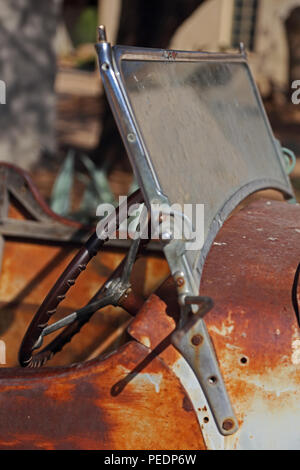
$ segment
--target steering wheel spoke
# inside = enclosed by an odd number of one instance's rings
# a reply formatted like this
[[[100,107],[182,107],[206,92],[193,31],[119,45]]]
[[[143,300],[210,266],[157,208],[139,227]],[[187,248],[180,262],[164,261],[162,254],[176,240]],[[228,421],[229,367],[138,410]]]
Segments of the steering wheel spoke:
[[[130,275],[141,246],[139,239],[133,241],[126,256],[110,277],[84,307],[49,325],[49,321],[56,311],[60,303],[65,297],[70,288],[74,286],[77,279],[91,260],[99,251],[109,236],[109,227],[116,229],[127,217],[131,206],[143,202],[141,191],[137,191],[129,197],[128,201],[116,209],[116,213],[109,216],[101,222],[101,236],[104,232],[105,238],[94,233],[69,264],[48,294],[41,305],[33,319],[23,339],[19,353],[19,361],[22,367],[37,367],[42,365],[65,346],[91,317],[96,311],[108,305],[121,306],[134,315],[141,306],[143,301],[132,289],[130,283]],[[65,328],[43,349],[33,354],[33,351],[41,348],[44,337],[63,328]],[[116,217],[116,226],[111,223],[111,217]]]

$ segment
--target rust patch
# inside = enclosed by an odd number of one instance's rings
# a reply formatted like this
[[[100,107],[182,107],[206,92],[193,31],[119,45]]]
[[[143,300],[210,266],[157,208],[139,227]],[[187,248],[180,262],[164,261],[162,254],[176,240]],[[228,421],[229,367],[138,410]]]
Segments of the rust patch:
[[[166,365],[173,365],[181,355],[167,342],[176,324],[178,309],[174,284],[170,279],[143,306],[129,328],[130,334],[140,342],[149,345],[152,351],[141,344],[133,342],[104,359],[63,369],[47,369],[40,371],[0,370],[0,448],[34,448],[38,445],[50,448],[151,449],[192,449],[205,447],[194,411],[187,411],[187,397],[179,381]],[[228,391],[240,424],[247,419],[248,412],[257,397],[269,407],[270,415],[299,403],[299,389],[300,379],[298,363],[299,330],[291,298],[291,290],[300,255],[299,233],[300,223],[300,207],[273,201],[269,205],[259,200],[232,216],[224,225],[206,261],[200,294],[212,296],[215,306],[205,319],[214,344]],[[14,278],[13,265],[18,256],[16,250],[7,265],[8,273],[6,280]],[[47,393],[59,383],[58,395]],[[112,394],[113,387],[121,383],[119,393]],[[240,361],[243,356],[249,360],[243,365]],[[20,312],[20,320],[23,330],[24,322]],[[90,436],[86,436],[86,429],[91,429]],[[65,401],[60,399],[60,395],[69,398]],[[16,290],[22,287],[16,283]]]
[[[168,308],[167,304],[156,295],[152,294],[144,304],[142,308],[130,325],[127,332],[135,339],[146,346],[151,347],[151,351],[157,348],[160,355],[168,365],[174,364],[180,357],[180,355],[174,347],[170,344],[170,334],[174,331],[176,324],[174,319],[167,312]]]
[[[46,398],[47,396],[55,400],[65,402],[71,399],[72,399],[72,393],[75,389],[75,384],[69,383],[61,383],[57,382],[59,383],[51,383],[48,388],[45,392]]]
[[[292,301],[292,292],[294,277],[300,258],[299,233],[295,230],[300,224],[300,207],[282,202],[261,200],[253,203],[237,213],[226,222],[218,235],[205,263],[201,287],[201,294],[211,296],[214,302],[214,308],[206,315],[205,320],[216,350],[225,382],[240,423],[245,419],[255,396],[265,402],[269,393],[268,402],[273,404],[273,411],[282,409],[286,400],[290,401],[292,408],[294,398],[299,390],[300,374],[293,363],[298,327]]]
[[[18,379],[16,369],[14,378],[9,378],[10,372],[0,379],[0,449],[35,449],[39,448],[68,449],[143,449],[201,449],[205,448],[195,413],[179,406],[187,395],[176,377],[157,356],[149,358],[150,350],[134,341],[124,346],[117,352],[100,361],[96,360],[77,366],[61,369],[50,369],[21,371]],[[110,392],[114,385],[124,379],[126,384],[118,395],[112,396]],[[26,390],[17,388],[19,382],[27,383]],[[59,396],[49,393],[58,386]],[[9,381],[11,386],[10,391],[4,391]],[[63,395],[67,396],[68,400],[60,400]],[[22,397],[22,401],[15,398]]]
[[[273,410],[292,409],[299,400],[300,375],[299,370],[299,347],[300,336],[292,299],[292,292],[294,277],[300,258],[299,232],[300,226],[300,207],[282,202],[261,200],[255,202],[236,213],[226,222],[218,235],[205,263],[200,294],[212,297],[215,307],[206,315],[205,320],[216,351],[226,386],[240,425],[247,417],[249,410],[254,404],[254,397],[267,408],[272,404]],[[135,324],[134,337],[142,342],[142,335],[148,337],[152,348],[170,333],[170,317],[176,322],[178,311],[175,285],[170,278],[156,293],[160,298],[161,303],[155,299],[140,311]],[[169,366],[176,361],[175,356],[166,358],[168,347],[160,355]]]
[[[5,246],[0,281],[0,336],[6,345],[6,364],[0,367],[10,367],[18,365],[18,350],[24,334],[39,306],[61,273],[73,257],[77,249],[69,246],[60,247],[51,245],[10,241],[6,241]],[[122,310],[114,307],[108,307],[98,312],[82,330],[59,354],[55,355],[49,364],[53,366],[69,364],[84,360],[128,317]],[[55,321],[81,307],[91,298],[107,278],[108,274],[116,267],[123,258],[126,252],[112,251],[103,251],[99,256],[92,260],[84,273],[77,281],[76,285],[65,299],[52,320]],[[155,288],[163,280],[159,277],[155,278],[160,263],[162,267],[161,277],[164,273],[165,261],[156,256],[150,256],[142,264],[138,264],[135,268],[135,276],[141,278],[140,291],[147,293]],[[124,302],[132,307],[133,303],[137,304],[136,299],[130,295]],[[138,307],[142,304],[139,297]],[[143,269],[147,270],[143,277]],[[49,338],[45,338],[46,345]]]
[[[182,406],[184,410],[188,412],[193,411],[193,406],[191,401],[188,396],[185,396],[183,400]]]

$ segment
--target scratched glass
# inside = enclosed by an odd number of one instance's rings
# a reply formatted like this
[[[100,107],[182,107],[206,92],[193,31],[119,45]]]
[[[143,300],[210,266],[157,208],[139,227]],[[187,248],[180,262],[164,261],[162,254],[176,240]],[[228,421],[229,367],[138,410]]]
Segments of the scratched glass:
[[[254,181],[266,179],[287,187],[287,179],[282,165],[280,161],[270,128],[261,110],[245,64],[236,62],[223,63],[211,61],[203,62],[189,62],[137,61],[123,59],[121,63],[121,71],[131,105],[148,152],[163,191],[168,197],[171,203],[205,203],[205,218],[206,234],[213,218],[222,206],[237,190]]]

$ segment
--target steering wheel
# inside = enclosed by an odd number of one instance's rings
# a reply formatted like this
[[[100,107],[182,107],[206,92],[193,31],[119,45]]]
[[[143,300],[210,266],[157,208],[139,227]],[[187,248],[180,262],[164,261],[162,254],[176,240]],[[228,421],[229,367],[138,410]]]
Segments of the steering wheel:
[[[96,311],[107,305],[117,305],[121,306],[133,315],[137,313],[144,300],[134,293],[131,288],[129,279],[132,268],[140,248],[140,239],[133,241],[127,255],[108,279],[101,287],[89,302],[82,308],[48,326],[50,318],[55,314],[61,301],[65,298],[68,291],[75,283],[80,274],[84,271],[91,260],[99,251],[115,230],[117,230],[122,222],[128,218],[128,212],[131,206],[143,203],[142,193],[137,190],[110,215],[100,222],[98,230],[88,240],[78,252],[61,275],[47,295],[39,308],[27,330],[22,341],[19,352],[19,362],[22,367],[38,367],[43,365],[55,354],[63,348],[91,317]],[[66,327],[47,346],[35,353],[32,352],[41,347],[45,336],[63,327]],[[112,223],[116,219],[116,224]]]

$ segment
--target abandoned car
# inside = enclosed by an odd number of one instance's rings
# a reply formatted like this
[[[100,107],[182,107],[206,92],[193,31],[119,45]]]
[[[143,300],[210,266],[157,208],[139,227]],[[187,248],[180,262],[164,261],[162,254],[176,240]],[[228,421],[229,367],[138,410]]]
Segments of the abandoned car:
[[[106,38],[104,27],[100,27],[97,48],[100,71],[105,90],[140,188],[113,213],[101,219],[96,230],[62,218],[52,212],[40,196],[27,173],[6,163],[0,164],[1,186],[1,241],[2,255],[0,336],[7,346],[7,364],[0,369],[0,449],[286,449],[300,448],[299,412],[300,350],[298,291],[300,251],[300,207],[296,202],[289,179],[286,155],[273,135],[243,49],[234,54],[178,51],[111,46]],[[138,236],[125,240],[108,240],[127,219],[132,206],[147,207],[146,227],[150,225],[153,205],[157,208],[159,230],[156,239]],[[200,242],[193,244],[188,236],[174,236],[180,222],[200,234]],[[193,210],[188,216],[183,208],[190,205]],[[194,213],[201,218],[195,224]]]

